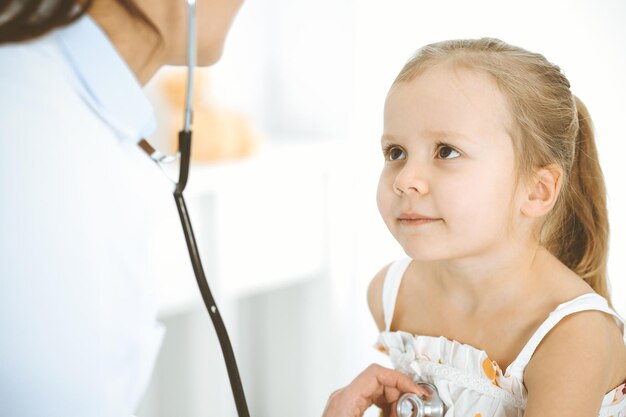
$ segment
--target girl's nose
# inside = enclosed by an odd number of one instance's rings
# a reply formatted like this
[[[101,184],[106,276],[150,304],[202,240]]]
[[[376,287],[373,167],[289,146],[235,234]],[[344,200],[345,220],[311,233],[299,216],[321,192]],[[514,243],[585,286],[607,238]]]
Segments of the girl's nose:
[[[393,185],[394,192],[398,195],[413,193],[424,194],[429,193],[429,187],[425,174],[414,167],[410,167],[406,164],[395,178]]]

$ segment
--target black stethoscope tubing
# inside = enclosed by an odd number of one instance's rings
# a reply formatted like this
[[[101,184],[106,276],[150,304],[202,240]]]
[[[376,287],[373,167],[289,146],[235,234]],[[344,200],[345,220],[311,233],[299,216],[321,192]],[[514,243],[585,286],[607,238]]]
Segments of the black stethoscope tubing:
[[[239,417],[250,417],[235,357],[226,328],[211,292],[202,266],[198,249],[183,194],[188,176],[191,144],[191,132],[180,131],[179,136],[179,149],[181,153],[181,165],[180,178],[174,194],[174,198],[177,206],[197,283],[205,305],[212,321],[223,353],[237,410]]]

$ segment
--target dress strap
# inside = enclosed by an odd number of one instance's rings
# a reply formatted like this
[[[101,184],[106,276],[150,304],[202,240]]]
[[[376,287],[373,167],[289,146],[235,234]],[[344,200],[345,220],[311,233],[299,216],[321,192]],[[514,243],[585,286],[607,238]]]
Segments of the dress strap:
[[[392,263],[389,267],[384,280],[383,285],[382,297],[383,311],[386,331],[390,331],[391,322],[393,318],[397,296],[403,275],[411,261],[411,258],[406,258],[400,259]]]
[[[561,304],[556,308],[540,326],[529,340],[518,356],[509,366],[506,373],[509,374],[515,374],[519,379],[523,379],[523,372],[541,341],[560,320],[567,316],[581,311],[594,310],[602,311],[613,316],[621,330],[623,335],[624,329],[624,320],[613,310],[609,307],[605,298],[596,293],[585,293],[571,300]]]

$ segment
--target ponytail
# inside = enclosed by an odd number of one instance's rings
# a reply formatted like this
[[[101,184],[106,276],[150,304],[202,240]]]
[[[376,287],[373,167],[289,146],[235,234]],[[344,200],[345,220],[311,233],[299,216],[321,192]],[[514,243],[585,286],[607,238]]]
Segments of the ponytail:
[[[10,43],[31,40],[42,36],[55,29],[71,24],[87,13],[93,4],[94,0],[79,1],[75,0],[3,0],[0,4],[0,44]],[[144,23],[161,38],[160,32],[157,27],[136,4],[133,0],[116,0],[131,16]]]
[[[605,186],[594,138],[593,126],[588,110],[579,98],[574,96],[577,111],[578,131],[576,137],[574,157],[568,183],[563,190],[562,200],[558,203],[560,207],[556,208],[558,213],[554,218],[557,223],[549,229],[551,233],[546,238],[544,244],[558,259],[587,282],[596,292],[605,298],[612,307],[606,276],[607,272],[608,241],[609,231]]]

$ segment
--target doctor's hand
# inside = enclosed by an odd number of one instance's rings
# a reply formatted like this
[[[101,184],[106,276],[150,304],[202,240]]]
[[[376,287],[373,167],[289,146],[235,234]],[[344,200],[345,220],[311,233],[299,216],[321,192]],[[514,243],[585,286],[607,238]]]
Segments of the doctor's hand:
[[[391,405],[396,402],[403,393],[408,392],[419,394],[428,395],[428,391],[415,384],[411,378],[397,371],[380,366],[373,363],[354,379],[349,385],[334,392],[330,396],[322,417],[362,417],[365,411],[373,404],[377,406],[383,410],[384,415],[396,415],[391,413]]]

